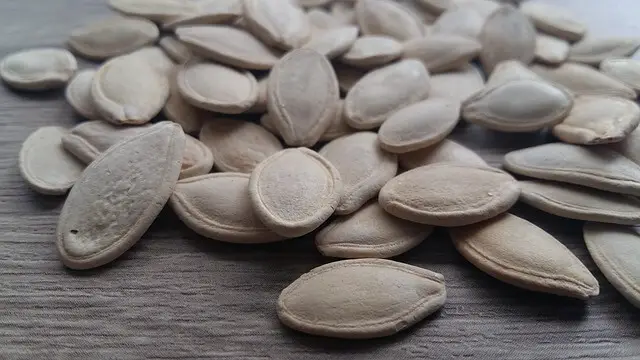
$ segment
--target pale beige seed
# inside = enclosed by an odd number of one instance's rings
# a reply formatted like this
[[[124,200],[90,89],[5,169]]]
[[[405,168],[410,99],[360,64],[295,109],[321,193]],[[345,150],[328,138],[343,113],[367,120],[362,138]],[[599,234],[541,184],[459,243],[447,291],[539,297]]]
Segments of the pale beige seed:
[[[572,61],[597,66],[604,60],[608,58],[625,57],[629,56],[636,52],[640,46],[640,37],[620,37],[616,38],[600,37],[595,36],[587,36],[580,41],[572,45],[569,55],[569,60]]]
[[[244,244],[265,243],[283,240],[284,238],[265,227],[258,218],[253,209],[248,190],[249,174],[235,173],[217,173],[199,176],[179,181],[169,201],[173,210],[186,225],[200,235],[220,241]]]
[[[181,0],[109,0],[108,4],[113,9],[127,15],[136,16],[148,19],[152,21],[161,23],[179,18],[189,14],[197,13],[198,9],[194,2]]]
[[[569,44],[566,40],[543,34],[538,34],[536,38],[535,59],[543,63],[554,65],[560,64],[567,60],[570,48]]]
[[[441,274],[417,267],[389,260],[379,259],[359,259],[338,261],[318,267],[303,275],[282,291],[278,300],[277,312],[280,320],[287,326],[299,331],[317,335],[351,339],[375,338],[392,335],[413,325],[435,312],[444,304],[446,297],[444,278]]]
[[[339,84],[340,90],[346,93],[361,79],[367,74],[367,71],[363,69],[340,63],[334,62],[333,65]]]
[[[424,36],[424,28],[420,19],[412,12],[394,1],[388,0],[358,0],[355,6],[356,18],[362,32],[366,35],[386,35],[395,38],[400,41],[405,41],[414,38],[418,38]]]
[[[622,58],[610,58],[602,61],[600,65],[600,71],[605,74],[621,82],[634,89],[636,93],[640,93],[640,61],[634,59]]]
[[[253,106],[246,111],[248,113],[264,114],[267,110],[268,94],[268,75],[257,80],[257,87],[258,87],[257,91],[258,93],[256,101]]]
[[[174,36],[163,36],[158,43],[158,44],[166,53],[172,60],[179,64],[185,63],[193,57],[191,50]]]
[[[476,66],[469,64],[456,71],[435,74],[430,77],[430,84],[431,88],[429,97],[441,97],[464,102],[470,97],[484,88],[484,79],[482,73]]]
[[[579,144],[590,145],[618,142],[622,140],[637,127],[640,122],[640,107],[633,101],[626,99],[609,96],[597,96],[583,95],[576,98],[572,109],[568,116],[560,123],[553,127],[553,134],[564,142]]]
[[[585,223],[584,228],[584,239],[590,254],[597,266],[611,284],[635,307],[640,308],[640,237],[636,227],[594,223]]]
[[[378,133],[378,139],[382,148],[393,153],[405,153],[431,146],[441,141],[453,131],[460,117],[460,102],[451,99],[430,97],[429,99],[410,105],[392,114],[381,126]]]
[[[62,209],[58,223],[56,244],[60,258],[65,265],[74,269],[89,269],[109,263],[121,255],[137,242],[158,215],[171,195],[179,176],[182,155],[185,144],[184,136],[180,127],[170,122],[161,122],[151,127],[145,132],[117,144],[86,168],[82,175],[70,192]]]
[[[413,59],[407,59],[372,71],[360,79],[349,91],[345,99],[345,114],[349,125],[357,129],[373,129],[380,125],[395,111],[426,98],[429,94],[430,87],[428,71],[420,61]]]
[[[537,180],[519,181],[522,191],[520,200],[545,212],[562,217],[580,220],[631,225],[640,224],[640,200],[635,197],[608,192],[591,188],[563,183]]]
[[[337,214],[343,215],[355,212],[365,203],[378,195],[379,190],[396,175],[398,166],[396,155],[389,153],[379,147],[377,136],[374,132],[360,132],[338,138],[325,145],[318,153],[334,165],[341,176],[343,187],[343,193],[339,204],[336,210]]]
[[[74,184],[81,175],[84,168],[83,164],[64,150],[60,139],[69,131],[60,127],[48,126],[40,128],[29,135],[22,145],[19,156],[19,168],[21,176],[33,190],[46,195],[64,195]]]
[[[478,154],[464,146],[448,139],[445,139],[439,143],[416,151],[400,154],[398,157],[400,166],[404,169],[408,170],[423,166],[439,163],[453,163],[462,164],[470,166],[486,166],[487,164]]]
[[[508,82],[515,80],[538,80],[543,81],[543,79],[527,67],[521,62],[517,60],[506,60],[497,64],[488,79],[486,84],[487,88],[493,88]]]
[[[311,25],[304,11],[296,4],[292,1],[288,0],[272,0],[268,1],[260,0],[244,0],[244,17],[248,29],[257,37],[268,45],[278,47],[286,50],[300,47],[309,41],[312,31]]]
[[[325,256],[344,258],[389,258],[402,254],[418,245],[434,231],[432,226],[410,222],[393,216],[384,211],[377,201],[372,200],[354,213],[336,218],[320,231],[315,238],[316,247]]]
[[[193,26],[179,27],[175,32],[178,38],[193,51],[201,56],[214,61],[241,68],[252,70],[268,70],[277,62],[279,56],[272,50],[263,44],[257,39],[246,31],[228,26],[218,25],[214,26]]]
[[[491,129],[507,132],[526,132],[538,130],[548,126],[552,126],[562,121],[572,109],[573,101],[571,94],[561,88],[546,82],[537,80],[513,80],[493,87],[489,87],[468,99],[463,105],[462,114],[465,120],[482,125]],[[521,101],[514,101],[514,99],[521,99]]]
[[[521,5],[520,10],[531,19],[538,30],[569,41],[576,41],[581,39],[587,31],[587,27],[571,14],[563,9],[552,5],[538,2],[527,1]]]
[[[65,92],[65,98],[78,114],[88,119],[98,119],[100,116],[93,102],[91,95],[91,86],[93,78],[97,70],[87,69],[78,72],[72,79],[67,86]]]
[[[102,65],[94,76],[91,89],[91,95],[97,109],[104,119],[116,124],[142,124],[148,122],[161,111],[169,95],[169,82],[167,77],[157,72],[141,57],[129,55],[124,55],[112,59]]]
[[[206,115],[204,111],[192,105],[186,101],[179,91],[177,84],[178,69],[174,69],[170,79],[170,94],[164,107],[163,112],[167,119],[172,121],[180,125],[185,133],[193,134],[199,132],[201,128]]]
[[[298,49],[292,51],[283,57],[274,67],[269,75],[268,88],[268,110],[275,126],[288,146],[313,146],[328,128],[335,114],[339,101],[339,88],[335,73],[330,63],[324,56],[310,49]]]
[[[307,17],[313,29],[314,33],[323,31],[342,26],[346,25],[342,23],[339,20],[326,10],[322,8],[312,8],[307,11]]]
[[[504,5],[490,15],[483,27],[479,37],[482,48],[480,55],[480,59],[484,69],[490,74],[499,62],[512,59],[519,60],[526,64],[530,63],[534,58],[536,43],[536,34],[535,29],[527,17],[522,14],[518,9],[510,5]]]
[[[608,95],[631,99],[636,99],[636,94],[633,89],[621,82],[598,71],[590,66],[573,63],[565,63],[557,67],[550,67],[539,64],[535,64],[531,66],[531,70],[546,80],[552,82],[562,85],[576,96],[581,95]]]
[[[403,50],[402,44],[393,38],[388,36],[380,35],[371,35],[358,38],[353,45],[340,59],[343,63],[360,68],[370,68],[375,67],[389,63],[401,57]]]
[[[446,11],[436,20],[431,28],[431,34],[449,34],[467,37],[471,39],[477,39],[479,36],[486,19],[473,9],[466,7],[455,7]]]
[[[607,191],[638,196],[640,192],[640,166],[616,152],[603,147],[585,147],[577,145],[562,143],[552,143],[515,151],[508,153],[504,159],[504,167],[512,172],[522,175],[545,180],[551,180],[581,185]]]
[[[457,250],[470,262],[484,272],[506,283],[529,290],[583,299],[599,295],[599,283],[580,260],[558,240],[537,226],[514,215],[505,214],[494,219],[469,226],[449,229],[449,233]]]
[[[331,14],[337,19],[340,24],[347,25],[353,25],[357,24],[354,6],[351,2],[334,1],[330,7]]]
[[[443,13],[449,9],[457,7],[454,0],[418,0],[417,3],[421,5],[424,9],[431,13],[435,15],[439,15]]]
[[[136,57],[144,61],[156,72],[167,79],[169,79],[174,70],[176,65],[170,57],[158,46],[147,46],[130,53],[128,56]]]
[[[22,90],[35,91],[49,90],[59,88],[65,86],[77,70],[77,62],[74,56],[66,50],[57,48],[37,48],[35,49],[25,50],[10,54],[0,61],[0,76],[5,83],[11,87]]]
[[[257,79],[248,71],[238,70],[225,66],[196,59],[192,59],[181,67],[177,75],[177,86],[182,96],[190,103],[198,108],[228,114],[239,114],[249,109],[256,103],[258,95]]]
[[[291,237],[296,237],[304,235],[316,229],[333,214],[342,196],[342,183],[339,172],[331,163],[315,152],[306,148],[291,148],[279,152],[262,161],[254,170],[251,175],[249,185],[249,191],[253,207],[261,221],[269,228],[282,236]]]
[[[456,35],[446,34],[435,34],[423,38],[415,39],[408,41],[403,44],[404,48],[403,58],[414,58],[422,61],[428,70],[433,73],[454,70],[462,67],[467,64],[478,55],[481,49],[480,43],[472,39]]]
[[[84,57],[91,59],[101,60],[127,53],[152,43],[158,39],[159,35],[159,29],[154,23],[148,20],[139,18],[117,16],[113,16],[89,24],[80,28],[74,29],[69,36],[68,43],[72,50]]]
[[[186,141],[182,159],[180,175],[179,178],[184,179],[207,174],[211,171],[214,164],[214,158],[212,153],[206,145],[194,137],[185,134]]]
[[[200,0],[198,1],[193,1],[197,7],[197,11],[171,20],[163,24],[163,29],[172,30],[180,26],[193,25],[229,24],[231,24],[238,20],[243,15],[243,0]]]
[[[244,120],[224,118],[215,118],[206,122],[202,128],[199,138],[211,151],[216,161],[216,168],[221,171],[228,172],[250,173],[260,162],[283,149],[282,145],[276,137],[260,126]]]
[[[335,58],[347,52],[353,45],[357,38],[359,29],[355,26],[344,26],[326,30],[313,36],[310,41],[303,46],[303,48],[311,49],[325,56],[329,59]]]
[[[485,166],[479,167],[450,163],[442,163],[416,168],[403,173],[391,180],[381,189],[378,200],[381,205],[386,211],[395,216],[410,221],[437,226],[461,226],[475,223],[492,218],[507,211],[517,201],[520,194],[520,189],[516,180],[508,174],[497,169]]]
[[[331,122],[325,133],[321,136],[320,141],[330,141],[342,136],[348,135],[356,132],[356,130],[348,126],[343,112],[344,106],[344,101],[340,100],[337,108],[336,109],[336,113]]]

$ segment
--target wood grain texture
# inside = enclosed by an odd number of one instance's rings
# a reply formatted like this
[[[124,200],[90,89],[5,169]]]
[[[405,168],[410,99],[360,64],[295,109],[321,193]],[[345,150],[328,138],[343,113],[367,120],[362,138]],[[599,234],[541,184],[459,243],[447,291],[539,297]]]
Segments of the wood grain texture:
[[[315,359],[529,359],[640,358],[640,313],[612,288],[590,259],[582,239],[581,222],[559,219],[520,204],[514,211],[558,237],[587,265],[601,283],[601,294],[586,303],[522,290],[506,285],[480,272],[458,255],[444,231],[438,230],[421,245],[396,259],[445,274],[448,296],[445,308],[410,330],[393,337],[370,341],[352,341],[325,339],[290,331],[279,324],[274,308],[279,292],[303,272],[329,261],[318,253],[311,237],[276,244],[243,246],[223,244],[200,237],[187,228],[166,208],[140,242],[117,261],[105,267],[87,272],[65,270],[55,254],[54,231],[63,198],[39,196],[27,187],[18,174],[17,159],[21,143],[34,129],[46,125],[73,126],[78,120],[63,100],[62,91],[28,96],[0,87],[0,359]],[[110,13],[102,0],[0,0],[0,57],[23,48],[39,46],[62,46],[71,28]],[[546,0],[573,10],[594,28],[613,34],[638,35],[638,0]],[[469,125],[457,128],[453,138],[478,151],[486,159],[496,166],[505,152],[550,140],[549,133],[505,135]]]

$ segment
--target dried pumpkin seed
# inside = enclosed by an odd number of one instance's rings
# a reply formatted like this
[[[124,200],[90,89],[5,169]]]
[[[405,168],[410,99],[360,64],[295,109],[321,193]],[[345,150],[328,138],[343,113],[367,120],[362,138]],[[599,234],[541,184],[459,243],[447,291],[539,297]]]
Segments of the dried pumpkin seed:
[[[445,138],[442,142],[416,151],[400,154],[398,156],[399,163],[402,168],[408,170],[423,166],[439,163],[454,163],[463,164],[471,166],[487,166],[487,163],[475,152],[456,142]]]
[[[355,6],[356,18],[362,32],[366,35],[386,35],[395,38],[400,41],[405,41],[414,38],[418,38],[424,36],[424,28],[420,19],[413,13],[406,8],[394,1],[388,0],[358,0]]]
[[[55,48],[36,48],[38,49],[23,50],[6,56],[0,63],[0,76],[5,83],[11,87],[16,89],[32,91],[38,91],[55,89],[65,86],[77,70],[77,62],[74,56],[66,50]]]
[[[312,31],[311,25],[305,13],[295,2],[288,0],[272,0],[268,1],[258,0],[244,0],[244,19],[248,28],[254,35],[262,40],[267,45],[281,48],[286,50],[300,47],[309,41]]]
[[[93,78],[97,70],[87,69],[78,72],[72,79],[67,86],[65,92],[65,97],[67,101],[74,109],[77,113],[88,119],[98,119],[100,116],[94,104],[93,99],[91,96],[91,86]]]
[[[472,39],[460,36],[448,34],[437,34],[422,38],[410,40],[404,43],[404,58],[414,58],[422,61],[427,69],[432,73],[453,70],[460,68],[467,64],[478,55],[481,49],[480,43]]]
[[[389,63],[401,57],[403,50],[402,44],[393,38],[388,36],[378,35],[372,35],[368,36],[363,36],[355,40],[352,46],[340,59],[343,63],[360,68],[368,68],[375,67]]]

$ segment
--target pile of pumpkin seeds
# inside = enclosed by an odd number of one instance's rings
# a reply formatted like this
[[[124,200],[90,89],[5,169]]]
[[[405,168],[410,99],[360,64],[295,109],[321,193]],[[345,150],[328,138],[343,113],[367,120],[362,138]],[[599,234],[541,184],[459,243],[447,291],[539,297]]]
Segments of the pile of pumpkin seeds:
[[[190,229],[212,240],[243,244],[268,243],[314,233],[318,250],[327,257],[344,258],[309,271],[281,292],[277,305],[278,316],[285,325],[310,334],[348,338],[369,338],[390,335],[411,326],[440,308],[447,298],[443,275],[389,259],[422,243],[436,226],[446,227],[458,251],[481,270],[502,281],[525,289],[584,299],[599,295],[599,282],[563,244],[534,224],[507,212],[518,200],[557,216],[585,221],[584,239],[592,257],[607,279],[631,302],[640,308],[640,236],[632,225],[640,224],[640,129],[640,109],[634,100],[640,88],[640,62],[627,58],[640,47],[640,38],[603,38],[590,33],[582,23],[564,10],[536,2],[511,3],[481,0],[109,0],[110,7],[118,14],[73,30],[64,48],[32,49],[9,55],[0,63],[0,74],[6,85],[19,90],[41,91],[65,87],[68,103],[87,120],[70,129],[52,126],[38,129],[25,140],[19,158],[20,172],[31,188],[43,194],[67,196],[57,227],[56,244],[62,263],[75,270],[99,267],[120,256],[139,240],[166,203]],[[504,133],[551,130],[558,141],[506,154],[503,169],[493,168],[471,150],[447,138],[461,119]],[[74,55],[103,63],[79,71]]]

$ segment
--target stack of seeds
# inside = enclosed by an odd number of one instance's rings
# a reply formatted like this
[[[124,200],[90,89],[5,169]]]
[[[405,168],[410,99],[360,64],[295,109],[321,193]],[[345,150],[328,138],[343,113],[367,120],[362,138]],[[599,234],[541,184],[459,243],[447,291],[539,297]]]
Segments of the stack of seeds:
[[[634,304],[640,307],[640,235],[629,225],[640,224],[640,129],[640,109],[634,100],[640,87],[640,62],[626,58],[640,46],[639,38],[598,38],[576,19],[551,6],[530,2],[517,6],[484,0],[110,0],[110,7],[122,14],[73,30],[67,46],[80,57],[106,61],[97,68],[78,71],[75,57],[65,49],[33,49],[7,56],[0,65],[0,74],[8,86],[24,90],[47,90],[65,86],[68,103],[88,120],[72,129],[44,126],[24,141],[19,160],[22,177],[39,193],[57,195],[69,193],[57,226],[57,248],[63,263],[73,269],[90,269],[114,260],[137,242],[167,202],[180,219],[195,232],[214,240],[245,244],[273,242],[317,232],[316,245],[322,254],[351,260],[335,261],[306,273],[283,291],[276,307],[283,324],[311,334],[350,338],[387,336],[413,325],[442,306],[446,296],[443,275],[387,259],[414,248],[438,226],[447,227],[458,251],[478,268],[503,281],[527,289],[583,299],[599,294],[599,284],[585,266],[559,241],[535,225],[507,212],[519,200],[557,216],[587,221],[583,235],[594,260],[611,283]],[[502,132],[532,132],[550,128],[559,141],[513,152],[504,157],[505,170],[528,178],[520,181],[487,163],[468,148],[446,138],[461,119]],[[149,124],[160,113],[169,120]]]

